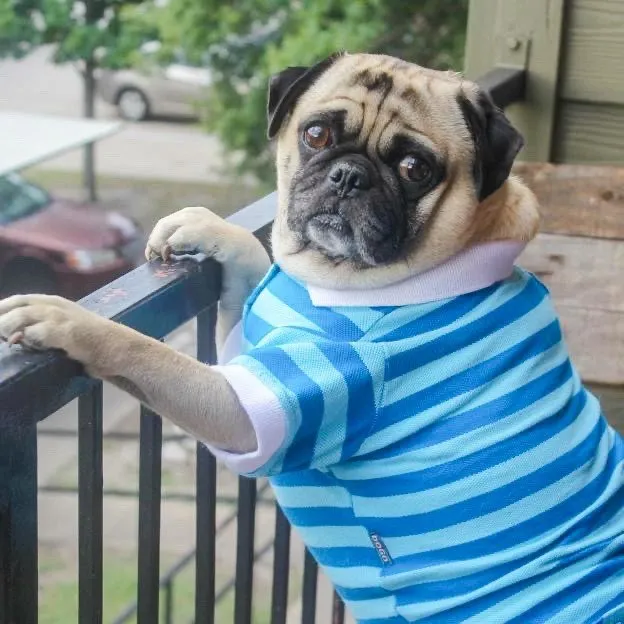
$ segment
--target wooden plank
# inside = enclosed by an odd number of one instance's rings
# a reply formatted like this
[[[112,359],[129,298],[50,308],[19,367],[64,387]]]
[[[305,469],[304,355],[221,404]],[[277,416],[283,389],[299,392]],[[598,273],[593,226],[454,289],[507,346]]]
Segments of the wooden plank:
[[[545,233],[571,235],[624,240],[624,168],[578,165],[555,165],[547,163],[517,163],[514,168],[514,173],[520,176],[535,193],[540,203],[541,225],[540,231]]]
[[[624,106],[612,105],[601,105],[571,102],[562,102],[559,109],[558,127],[555,142],[554,161],[558,162],[615,165],[624,165]]]
[[[624,387],[624,315],[616,313],[587,308],[573,308],[562,305],[557,305],[567,343],[575,365],[582,379],[587,382]]]
[[[560,318],[573,359],[584,380],[595,383],[613,385],[624,385],[624,281],[621,276],[624,265],[624,242],[544,234],[540,234],[527,248],[518,261],[520,265],[537,275],[550,289]]]
[[[604,386],[600,385],[588,384],[589,389],[600,401],[603,411],[611,425],[617,429],[622,434],[624,434],[624,387]]]
[[[499,63],[506,65],[523,65],[526,52],[521,46],[515,50],[514,43],[529,41],[527,94],[524,102],[510,106],[507,110],[509,117],[525,136],[526,143],[521,155],[524,160],[550,161],[553,131],[557,101],[559,58],[562,30],[564,0],[471,0],[469,14],[465,63],[465,72],[468,78],[475,79]]]
[[[572,0],[566,26],[564,43],[565,57],[561,73],[562,81],[561,96],[567,99],[595,102],[624,104],[624,85],[622,63],[624,56],[624,3],[620,0]]]

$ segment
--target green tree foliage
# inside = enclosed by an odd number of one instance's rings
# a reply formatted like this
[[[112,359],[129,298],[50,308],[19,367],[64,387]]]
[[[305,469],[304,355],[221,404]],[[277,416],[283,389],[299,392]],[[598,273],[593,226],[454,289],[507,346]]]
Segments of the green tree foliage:
[[[0,0],[0,56],[22,57],[39,44],[55,44],[53,59],[56,63],[77,62],[83,67],[85,63],[114,68],[130,65],[142,42],[158,38],[160,29],[158,23],[161,13],[151,0]]]
[[[267,78],[288,65],[309,65],[336,51],[387,53],[427,66],[442,69],[460,69],[462,64],[468,0],[315,0],[307,3],[302,0],[239,0],[227,3],[220,0],[171,0],[168,6],[169,18],[162,23],[164,41],[184,46],[188,54],[205,59],[206,51],[214,74],[214,82],[207,104],[206,116],[209,129],[217,133],[228,149],[243,153],[242,168],[255,173],[269,184],[273,183],[272,159],[267,148],[265,115]]]
[[[163,12],[158,7],[155,0],[0,0],[0,56],[22,57],[41,44],[54,44],[52,60],[57,63],[72,62],[81,73],[84,87],[83,108],[84,117],[94,117],[95,87],[95,72],[98,67],[118,68],[130,65],[138,58],[138,50],[141,44],[158,38],[160,30],[159,19]],[[96,200],[94,153],[93,144],[87,144],[84,150],[84,183],[89,199]]]

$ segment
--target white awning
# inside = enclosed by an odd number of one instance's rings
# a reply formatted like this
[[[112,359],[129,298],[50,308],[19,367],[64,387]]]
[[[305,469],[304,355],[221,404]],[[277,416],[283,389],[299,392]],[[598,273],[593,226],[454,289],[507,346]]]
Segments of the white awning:
[[[124,125],[120,122],[95,120],[44,115],[37,115],[15,112],[0,112],[0,175],[19,170],[36,164],[66,151],[80,147],[118,132]]]

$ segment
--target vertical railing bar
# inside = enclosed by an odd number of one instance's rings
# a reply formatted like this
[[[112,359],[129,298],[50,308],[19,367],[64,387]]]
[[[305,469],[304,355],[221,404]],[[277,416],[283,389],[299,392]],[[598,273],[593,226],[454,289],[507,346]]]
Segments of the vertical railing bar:
[[[344,603],[338,594],[334,591],[333,597],[332,614],[332,624],[344,624],[345,611],[345,607]]]
[[[98,624],[102,623],[103,587],[103,458],[102,454],[103,434],[103,384],[97,381],[93,387],[78,398],[78,452],[79,472],[78,477],[79,499],[79,562],[78,567],[79,589],[79,624]]]
[[[160,540],[161,492],[162,440],[162,422],[159,416],[142,404],[140,419],[139,496],[138,565],[137,624],[154,624],[158,622],[159,606]]]
[[[214,305],[200,313],[196,316],[197,330],[197,359],[205,363],[215,364],[217,360],[215,333],[217,314],[217,306]]]
[[[216,460],[202,444],[198,442],[197,447],[196,485],[197,504],[196,515],[196,554],[195,595],[195,623],[200,624],[214,624],[216,580],[215,567],[216,541]]]
[[[286,624],[288,601],[288,589],[290,557],[290,525],[278,504],[276,502],[275,507],[275,535],[273,561],[272,611],[271,616],[271,624]]]
[[[237,523],[237,546],[234,617],[234,624],[252,624],[253,571],[254,556],[255,510],[257,491],[256,480],[243,477],[239,477],[239,497]]]
[[[0,582],[3,586],[0,596],[0,615],[2,623],[36,624],[38,617],[38,560],[37,505],[37,436],[35,414],[3,414],[3,421],[0,425],[0,482],[5,486],[0,493],[0,541],[1,554]]]
[[[302,596],[302,613],[301,624],[314,624],[316,617],[316,607],[317,587],[318,567],[310,552],[306,549],[305,553]]]
[[[169,579],[165,586],[164,590],[164,608],[165,624],[173,624],[173,579]]]
[[[9,596],[10,558],[10,538],[9,513],[8,508],[9,504],[7,496],[2,502],[0,513],[0,623],[4,623],[10,621],[9,616]],[[11,476],[7,475],[8,479]]]
[[[216,496],[217,474],[216,460],[203,444],[197,442],[196,478],[196,559],[195,590],[195,624],[214,624],[216,580],[215,568],[216,546]],[[215,329],[217,308],[213,306],[197,316],[197,360],[207,363],[216,363]]]

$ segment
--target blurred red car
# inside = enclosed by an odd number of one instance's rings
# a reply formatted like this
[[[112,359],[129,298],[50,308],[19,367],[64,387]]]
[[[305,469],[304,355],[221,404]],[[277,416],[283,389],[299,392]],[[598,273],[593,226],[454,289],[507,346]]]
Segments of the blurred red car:
[[[138,264],[144,243],[144,237],[135,223],[126,216],[113,212],[105,212],[92,205],[54,197],[38,186],[27,181],[15,173],[0,176],[0,298],[11,294],[32,292],[57,294],[73,299],[80,298],[125,273]]]

